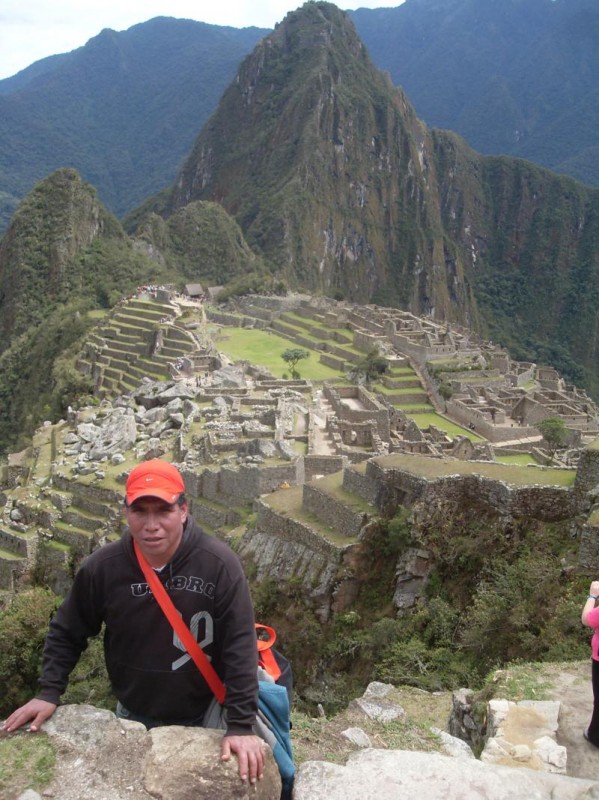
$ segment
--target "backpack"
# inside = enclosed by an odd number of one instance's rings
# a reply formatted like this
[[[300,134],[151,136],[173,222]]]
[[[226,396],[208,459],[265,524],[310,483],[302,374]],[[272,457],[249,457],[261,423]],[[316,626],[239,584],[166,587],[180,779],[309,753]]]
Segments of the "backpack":
[[[271,747],[282,778],[282,789],[281,800],[289,800],[291,797],[295,773],[290,732],[291,728],[290,711],[292,701],[293,681],[291,664],[282,654],[273,647],[276,637],[274,629],[257,623],[256,628],[259,633],[257,641],[259,659],[258,674],[258,701],[259,709],[256,727],[256,731]],[[267,633],[267,640],[259,634]]]
[[[255,625],[258,631],[262,629],[268,632],[269,638],[264,645],[264,639],[257,638],[259,659],[258,674],[258,712],[255,726],[256,734],[270,746],[281,776],[282,784],[281,800],[291,800],[295,774],[295,768],[290,733],[291,729],[290,712],[293,683],[291,663],[272,646],[276,638],[274,630],[262,625]],[[203,721],[203,727],[221,729],[226,729],[226,712],[216,696],[206,711]]]

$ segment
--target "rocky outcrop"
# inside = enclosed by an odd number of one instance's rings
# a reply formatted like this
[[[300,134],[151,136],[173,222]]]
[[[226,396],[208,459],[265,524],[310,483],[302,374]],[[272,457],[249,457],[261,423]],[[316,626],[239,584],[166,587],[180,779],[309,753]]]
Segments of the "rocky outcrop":
[[[43,796],[71,800],[151,800],[158,798],[173,800],[241,800],[280,800],[281,782],[277,766],[269,750],[263,780],[253,787],[240,781],[236,758],[224,763],[220,758],[221,731],[181,727],[165,727],[148,730],[141,724],[119,719],[111,712],[84,705],[59,707],[51,719],[43,725],[40,735],[49,737],[57,758],[54,780],[43,791]],[[26,800],[40,800],[41,795],[29,789]],[[4,800],[15,800],[23,794],[4,796]]]
[[[544,800],[550,797],[556,800],[591,800],[599,795],[599,782],[569,778],[526,769],[516,769],[430,753],[389,750],[366,749],[353,754],[345,765],[313,761],[301,765],[294,792],[294,800],[380,800],[384,798],[425,798],[429,800],[513,800],[518,797],[530,800]]]

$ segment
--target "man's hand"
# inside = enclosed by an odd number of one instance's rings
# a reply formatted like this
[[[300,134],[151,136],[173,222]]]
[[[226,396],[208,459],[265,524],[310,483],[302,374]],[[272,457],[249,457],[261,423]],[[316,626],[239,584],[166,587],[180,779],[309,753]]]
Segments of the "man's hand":
[[[28,729],[33,732],[38,731],[43,722],[50,718],[56,709],[57,705],[43,700],[34,698],[11,714],[3,724],[2,729],[9,733],[32,721]]]
[[[232,752],[237,756],[239,767],[239,774],[242,781],[249,780],[250,784],[254,784],[263,777],[265,762],[264,741],[255,735],[233,735],[231,736],[224,736],[221,749],[221,761],[228,761]]]

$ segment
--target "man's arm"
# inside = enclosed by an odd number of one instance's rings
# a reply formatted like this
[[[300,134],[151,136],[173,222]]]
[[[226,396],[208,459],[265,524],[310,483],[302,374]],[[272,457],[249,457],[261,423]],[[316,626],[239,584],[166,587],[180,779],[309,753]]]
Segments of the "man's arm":
[[[253,609],[245,577],[243,575],[230,590],[225,613],[219,616],[217,623],[217,641],[220,651],[220,675],[226,687],[226,695],[224,705],[226,711],[227,731],[228,736],[243,736],[252,735],[258,707],[258,688],[257,671],[258,661]]]

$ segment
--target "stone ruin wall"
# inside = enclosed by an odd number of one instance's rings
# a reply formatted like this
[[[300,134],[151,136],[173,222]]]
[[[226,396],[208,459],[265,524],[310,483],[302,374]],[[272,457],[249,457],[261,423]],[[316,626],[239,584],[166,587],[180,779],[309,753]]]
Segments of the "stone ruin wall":
[[[345,469],[343,476],[343,489],[357,495],[373,505],[378,507],[378,498],[380,490],[378,482],[371,477],[364,473],[355,469]]]
[[[381,489],[377,502],[379,510],[384,516],[393,516],[399,504],[409,508],[418,503],[426,507],[434,507],[441,502],[451,502],[461,504],[487,505],[499,514],[517,517],[529,517],[550,522],[571,518],[588,509],[588,501],[584,494],[564,487],[539,486],[511,487],[501,481],[490,479],[475,475],[453,475],[430,481],[426,479],[395,468],[386,470],[375,462],[368,462],[367,476],[379,482]]]
[[[0,528],[0,548],[23,557],[30,557],[30,548],[26,539],[22,537],[15,536],[9,532]]]
[[[337,533],[344,537],[351,538],[357,537],[364,525],[368,520],[368,514],[353,511],[348,506],[337,500],[329,493],[320,489],[317,485],[304,484],[303,493],[303,508],[308,512],[314,514],[317,518],[330,526]]]
[[[279,514],[258,499],[255,506],[258,511],[256,526],[245,534],[240,543],[239,554],[242,560],[251,560],[256,567],[256,580],[273,579],[282,584],[288,581],[298,581],[306,600],[312,605],[318,618],[324,623],[329,619],[334,603],[335,592],[338,587],[338,573],[346,552],[352,547],[340,548],[327,541],[308,527],[293,519]]]
[[[578,491],[585,492],[594,492],[599,498],[599,447],[596,448],[590,447],[582,451],[578,465],[575,486]]]
[[[361,331],[354,331],[353,336],[353,345],[358,349],[367,353],[373,349],[378,348],[387,341],[384,330],[379,334],[366,333]]]
[[[287,544],[297,544],[316,555],[334,561],[336,564],[343,549],[326,540],[306,525],[290,517],[281,515],[274,510],[263,500],[258,499],[255,503],[255,507],[258,513],[255,529]]]
[[[498,427],[488,420],[487,415],[479,411],[475,408],[450,399],[446,403],[447,414],[457,422],[467,427],[470,423],[475,426],[475,431],[492,442],[498,443],[518,438],[539,437],[539,432],[534,427],[520,427],[514,422],[513,427]]]
[[[183,472],[184,480],[190,494],[198,498],[204,498],[218,502],[222,502],[223,496],[241,504],[253,501],[257,497],[263,494],[270,493],[283,483],[287,482],[291,485],[299,484],[304,482],[303,460],[299,457],[296,461],[277,466],[256,466],[242,465],[237,468],[223,466],[217,471],[206,469],[200,475],[187,471]]]
[[[323,353],[321,353],[319,357],[319,362],[333,369],[343,372],[346,367],[346,360],[330,355]]]
[[[341,386],[334,387],[324,386],[323,394],[330,403],[336,416],[341,420],[348,422],[362,423],[372,420],[375,425],[377,433],[382,441],[389,442],[390,438],[390,429],[389,410],[374,398],[361,387],[349,386],[345,387]],[[343,398],[357,398],[364,407],[364,410],[352,409],[342,403]]]
[[[308,455],[304,457],[304,473],[306,481],[310,481],[316,476],[325,476],[342,470],[348,463],[346,458],[341,455]]]

